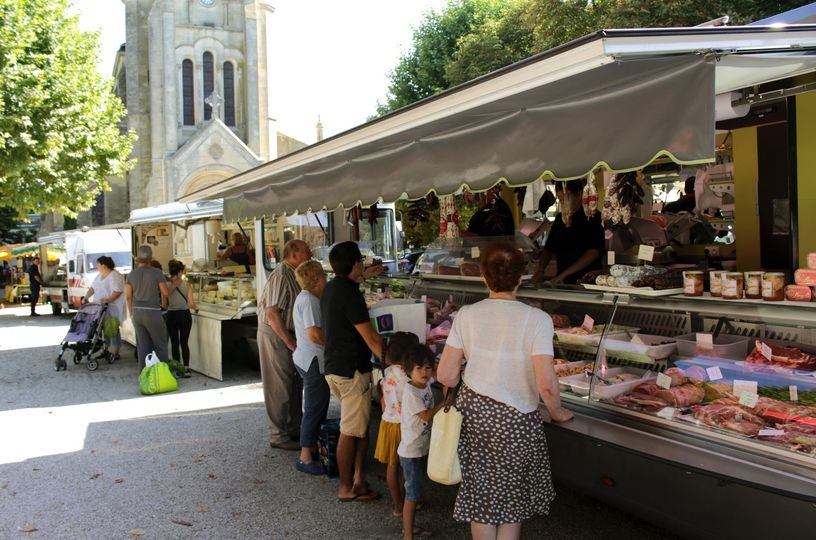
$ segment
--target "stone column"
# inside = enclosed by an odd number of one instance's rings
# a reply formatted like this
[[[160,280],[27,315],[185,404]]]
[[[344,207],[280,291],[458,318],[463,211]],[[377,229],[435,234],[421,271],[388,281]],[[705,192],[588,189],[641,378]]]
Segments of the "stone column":
[[[149,30],[149,59],[148,63],[149,79],[150,107],[151,157],[151,170],[150,179],[147,185],[147,202],[149,206],[159,205],[165,202],[163,170],[165,146],[165,126],[163,101],[164,95],[163,85],[164,67],[164,30],[162,14],[162,7],[163,1],[153,7],[148,18]]]
[[[276,136],[270,132],[269,119],[267,33],[267,18],[273,11],[273,7],[262,0],[245,4],[245,49],[246,67],[244,71],[246,78],[246,97],[247,145],[264,160],[275,159],[276,155]]]
[[[178,148],[178,131],[180,123],[177,98],[178,90],[177,84],[179,71],[181,67],[176,57],[175,28],[175,7],[172,1],[165,1],[162,17],[164,40],[164,94],[165,150],[164,155],[172,155]]]
[[[127,109],[127,127],[139,134],[130,157],[137,162],[128,175],[128,189],[130,204],[128,210],[147,206],[146,189],[151,172],[150,157],[150,145],[151,137],[149,121],[149,90],[147,76],[147,10],[150,5],[143,0],[123,0],[126,8],[126,45],[125,58]]]

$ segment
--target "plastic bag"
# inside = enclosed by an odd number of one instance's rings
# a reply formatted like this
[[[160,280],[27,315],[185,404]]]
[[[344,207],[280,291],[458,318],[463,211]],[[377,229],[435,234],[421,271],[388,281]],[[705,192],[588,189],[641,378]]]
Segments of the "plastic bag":
[[[103,322],[103,328],[104,338],[109,339],[115,337],[119,331],[119,320],[115,317],[110,316],[106,316]]]
[[[151,395],[179,390],[178,389],[178,382],[171,372],[169,367],[166,363],[159,361],[155,353],[150,353],[146,360],[146,366],[139,375],[139,384],[141,393],[145,395]]]
[[[458,455],[458,446],[462,422],[462,415],[453,405],[443,409],[436,413],[433,420],[427,470],[428,475],[431,480],[446,485],[452,485],[461,482],[461,473]]]

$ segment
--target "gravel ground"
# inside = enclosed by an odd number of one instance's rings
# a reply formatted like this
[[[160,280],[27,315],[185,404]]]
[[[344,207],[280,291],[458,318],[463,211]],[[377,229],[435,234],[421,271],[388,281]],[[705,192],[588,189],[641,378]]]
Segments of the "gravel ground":
[[[54,372],[53,363],[71,316],[52,317],[41,305],[42,318],[29,318],[27,307],[4,308],[0,316],[0,538],[202,538],[398,538],[402,524],[390,514],[383,467],[371,461],[371,482],[385,497],[370,503],[341,503],[336,500],[336,479],[307,477],[293,468],[295,453],[268,448],[259,372],[235,364],[226,369],[223,383],[198,375],[180,381],[180,392],[143,398],[138,392],[138,371],[131,347],[125,350],[122,361],[91,371],[70,362],[67,372]],[[603,504],[560,487],[550,515],[527,522],[523,538],[616,539],[668,539],[674,537]],[[450,519],[456,488],[426,482],[427,507],[418,514],[418,525],[433,529],[440,538],[469,538],[469,528]]]

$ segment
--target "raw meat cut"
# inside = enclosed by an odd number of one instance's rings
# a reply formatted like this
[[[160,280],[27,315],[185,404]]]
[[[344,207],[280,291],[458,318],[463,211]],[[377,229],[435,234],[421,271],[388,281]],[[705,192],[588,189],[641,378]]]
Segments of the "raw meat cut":
[[[461,275],[466,276],[480,276],[482,275],[479,263],[471,261],[461,262],[459,269],[460,269]]]
[[[682,408],[697,404],[702,402],[705,396],[705,392],[702,388],[692,384],[685,384],[680,386],[674,386],[668,389],[660,389],[657,394],[658,398],[668,403],[674,407]]]
[[[553,324],[554,328],[568,328],[571,326],[571,322],[568,316],[561,314],[552,314],[551,317]]]
[[[754,350],[746,357],[746,362],[757,364],[769,364],[793,369],[806,370],[816,370],[816,355],[810,354],[794,347],[790,347],[778,346],[767,344],[771,349],[771,360],[762,354],[762,342],[757,339]]]
[[[694,418],[707,425],[736,432],[744,435],[755,436],[766,426],[762,418],[738,405],[738,402],[728,399],[719,399],[708,405],[700,407],[693,413]]]

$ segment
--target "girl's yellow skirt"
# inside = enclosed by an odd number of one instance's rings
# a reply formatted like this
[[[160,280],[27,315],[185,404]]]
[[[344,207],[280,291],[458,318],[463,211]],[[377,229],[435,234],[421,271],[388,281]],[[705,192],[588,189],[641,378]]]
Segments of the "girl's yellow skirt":
[[[401,440],[401,429],[399,423],[394,423],[381,420],[377,440],[374,457],[383,464],[399,463],[399,459],[397,450]]]

